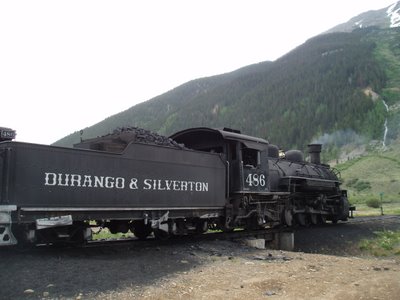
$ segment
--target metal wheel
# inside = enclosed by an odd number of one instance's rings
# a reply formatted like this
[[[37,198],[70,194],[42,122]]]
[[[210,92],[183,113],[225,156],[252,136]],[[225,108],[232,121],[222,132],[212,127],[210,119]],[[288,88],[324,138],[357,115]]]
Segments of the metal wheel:
[[[170,236],[168,232],[158,229],[154,229],[153,232],[156,239],[164,241],[164,240],[168,240]]]
[[[151,234],[152,230],[150,224],[145,225],[143,221],[136,221],[138,222],[134,222],[130,227],[131,230],[134,234],[139,240],[144,240]]]
[[[322,214],[320,215],[319,216],[319,223],[321,224],[325,224],[326,222],[326,215]]]
[[[297,214],[296,215],[296,220],[298,224],[302,226],[306,226],[307,225],[306,216],[304,213],[299,213]]]
[[[310,214],[310,220],[311,224],[315,225],[318,224],[318,214]]]
[[[291,226],[293,225],[293,212],[290,210],[285,210],[284,215],[284,220],[286,224],[286,225]]]
[[[207,232],[208,228],[208,223],[205,219],[205,221],[198,222],[196,225],[196,232],[199,233],[203,233]]]

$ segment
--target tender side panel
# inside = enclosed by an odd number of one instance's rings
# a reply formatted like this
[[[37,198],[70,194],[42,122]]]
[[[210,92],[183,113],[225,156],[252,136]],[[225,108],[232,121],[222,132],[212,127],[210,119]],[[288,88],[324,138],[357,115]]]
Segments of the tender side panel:
[[[54,147],[21,143],[10,143],[12,151],[9,197],[11,202],[19,207],[27,208],[31,207],[114,208],[158,208],[223,207],[225,203],[225,164],[219,155],[167,148],[141,144],[133,144],[121,155],[102,152]]]

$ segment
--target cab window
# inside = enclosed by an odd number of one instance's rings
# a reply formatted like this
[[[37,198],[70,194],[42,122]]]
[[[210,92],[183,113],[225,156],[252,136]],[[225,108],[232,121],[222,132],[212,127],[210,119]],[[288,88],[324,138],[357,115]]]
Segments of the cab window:
[[[243,165],[248,167],[252,167],[255,168],[260,165],[260,153],[258,150],[254,149],[247,148],[243,148],[242,151],[242,155]]]

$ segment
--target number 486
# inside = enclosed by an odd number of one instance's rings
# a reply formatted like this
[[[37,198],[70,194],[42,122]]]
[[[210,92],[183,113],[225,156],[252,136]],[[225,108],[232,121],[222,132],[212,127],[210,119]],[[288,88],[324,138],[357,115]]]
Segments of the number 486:
[[[250,187],[255,186],[255,187],[260,186],[264,187],[266,184],[265,175],[263,174],[249,174],[246,179],[246,182]]]

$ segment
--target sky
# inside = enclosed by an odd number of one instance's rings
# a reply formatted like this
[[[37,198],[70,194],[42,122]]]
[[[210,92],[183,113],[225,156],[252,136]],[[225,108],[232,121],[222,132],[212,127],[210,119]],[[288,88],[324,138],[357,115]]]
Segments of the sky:
[[[21,1],[0,1],[0,127],[9,127],[17,131],[17,141],[50,144],[67,135],[99,122],[110,116],[164,93],[190,80],[230,72],[242,67],[259,62],[275,60],[311,38],[363,12],[388,7],[396,0],[349,0],[345,1],[299,0],[274,1],[268,0],[160,0],[133,1],[75,0],[63,1],[49,0]]]

